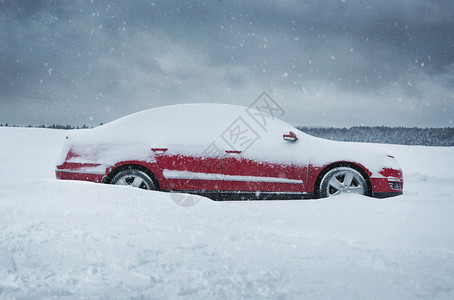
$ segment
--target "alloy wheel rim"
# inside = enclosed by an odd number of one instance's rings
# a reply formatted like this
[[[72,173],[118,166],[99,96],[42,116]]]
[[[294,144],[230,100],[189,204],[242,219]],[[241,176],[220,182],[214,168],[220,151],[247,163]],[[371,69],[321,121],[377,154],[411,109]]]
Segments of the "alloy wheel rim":
[[[121,177],[114,183],[117,185],[122,185],[134,187],[143,189],[150,190],[150,186],[148,184],[144,179],[139,176],[133,175],[125,175]]]
[[[351,193],[365,195],[365,186],[364,181],[361,175],[353,171],[347,170],[341,170],[334,173],[332,178],[329,181],[327,187],[327,196],[333,196],[341,194],[346,194]]]

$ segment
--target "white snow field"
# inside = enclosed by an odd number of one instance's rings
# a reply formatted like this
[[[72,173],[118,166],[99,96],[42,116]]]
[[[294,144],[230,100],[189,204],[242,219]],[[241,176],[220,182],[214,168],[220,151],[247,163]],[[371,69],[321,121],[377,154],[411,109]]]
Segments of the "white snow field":
[[[0,136],[0,299],[78,299],[82,298],[111,299],[153,298],[232,299],[245,298],[278,299],[454,299],[454,147],[448,148],[383,145],[391,150],[403,166],[405,180],[404,196],[380,199],[349,195],[320,200],[225,202],[215,202],[202,197],[196,206],[184,207],[176,205],[169,194],[101,184],[55,180],[54,168],[67,131],[43,129],[1,127]]]

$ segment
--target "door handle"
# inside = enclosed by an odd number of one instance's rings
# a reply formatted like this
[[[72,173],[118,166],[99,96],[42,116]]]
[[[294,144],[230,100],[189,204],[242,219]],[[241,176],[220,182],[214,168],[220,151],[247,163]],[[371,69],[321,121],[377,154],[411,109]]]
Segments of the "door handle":
[[[169,149],[167,148],[151,148],[152,151],[157,152],[162,152],[162,153],[167,151]]]
[[[226,153],[231,154],[238,154],[242,153],[242,151],[232,150],[225,150]]]

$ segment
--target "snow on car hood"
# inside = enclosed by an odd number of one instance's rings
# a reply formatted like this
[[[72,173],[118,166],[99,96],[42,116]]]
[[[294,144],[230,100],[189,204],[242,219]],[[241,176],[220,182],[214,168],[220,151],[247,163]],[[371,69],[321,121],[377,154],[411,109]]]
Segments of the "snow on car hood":
[[[365,167],[372,173],[372,177],[382,177],[379,173],[383,168],[400,169],[400,165],[390,152],[380,145],[374,144],[350,142],[342,142],[327,140],[306,135],[308,139],[308,144],[310,144],[310,152],[309,159],[314,166],[322,166],[336,162],[344,161],[348,162],[352,162],[363,165]]]

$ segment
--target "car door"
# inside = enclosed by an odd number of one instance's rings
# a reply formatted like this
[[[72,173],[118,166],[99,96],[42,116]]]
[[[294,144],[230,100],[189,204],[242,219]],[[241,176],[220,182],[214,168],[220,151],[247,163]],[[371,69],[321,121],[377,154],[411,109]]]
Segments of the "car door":
[[[207,156],[204,152],[187,154],[180,151],[173,151],[169,148],[156,155],[156,160],[158,165],[162,171],[162,174],[166,181],[166,189],[184,191],[209,191],[222,189],[222,183],[223,164],[222,157],[216,156]]]
[[[295,152],[299,148],[291,142],[285,140],[283,139],[277,143],[258,145],[255,149],[251,148],[244,151],[238,151],[226,150],[226,155],[224,159],[224,182],[223,189],[227,191],[232,191],[248,193],[290,193],[300,194],[307,190],[306,184],[307,180],[307,164],[302,156],[299,160],[291,159],[295,156]]]

